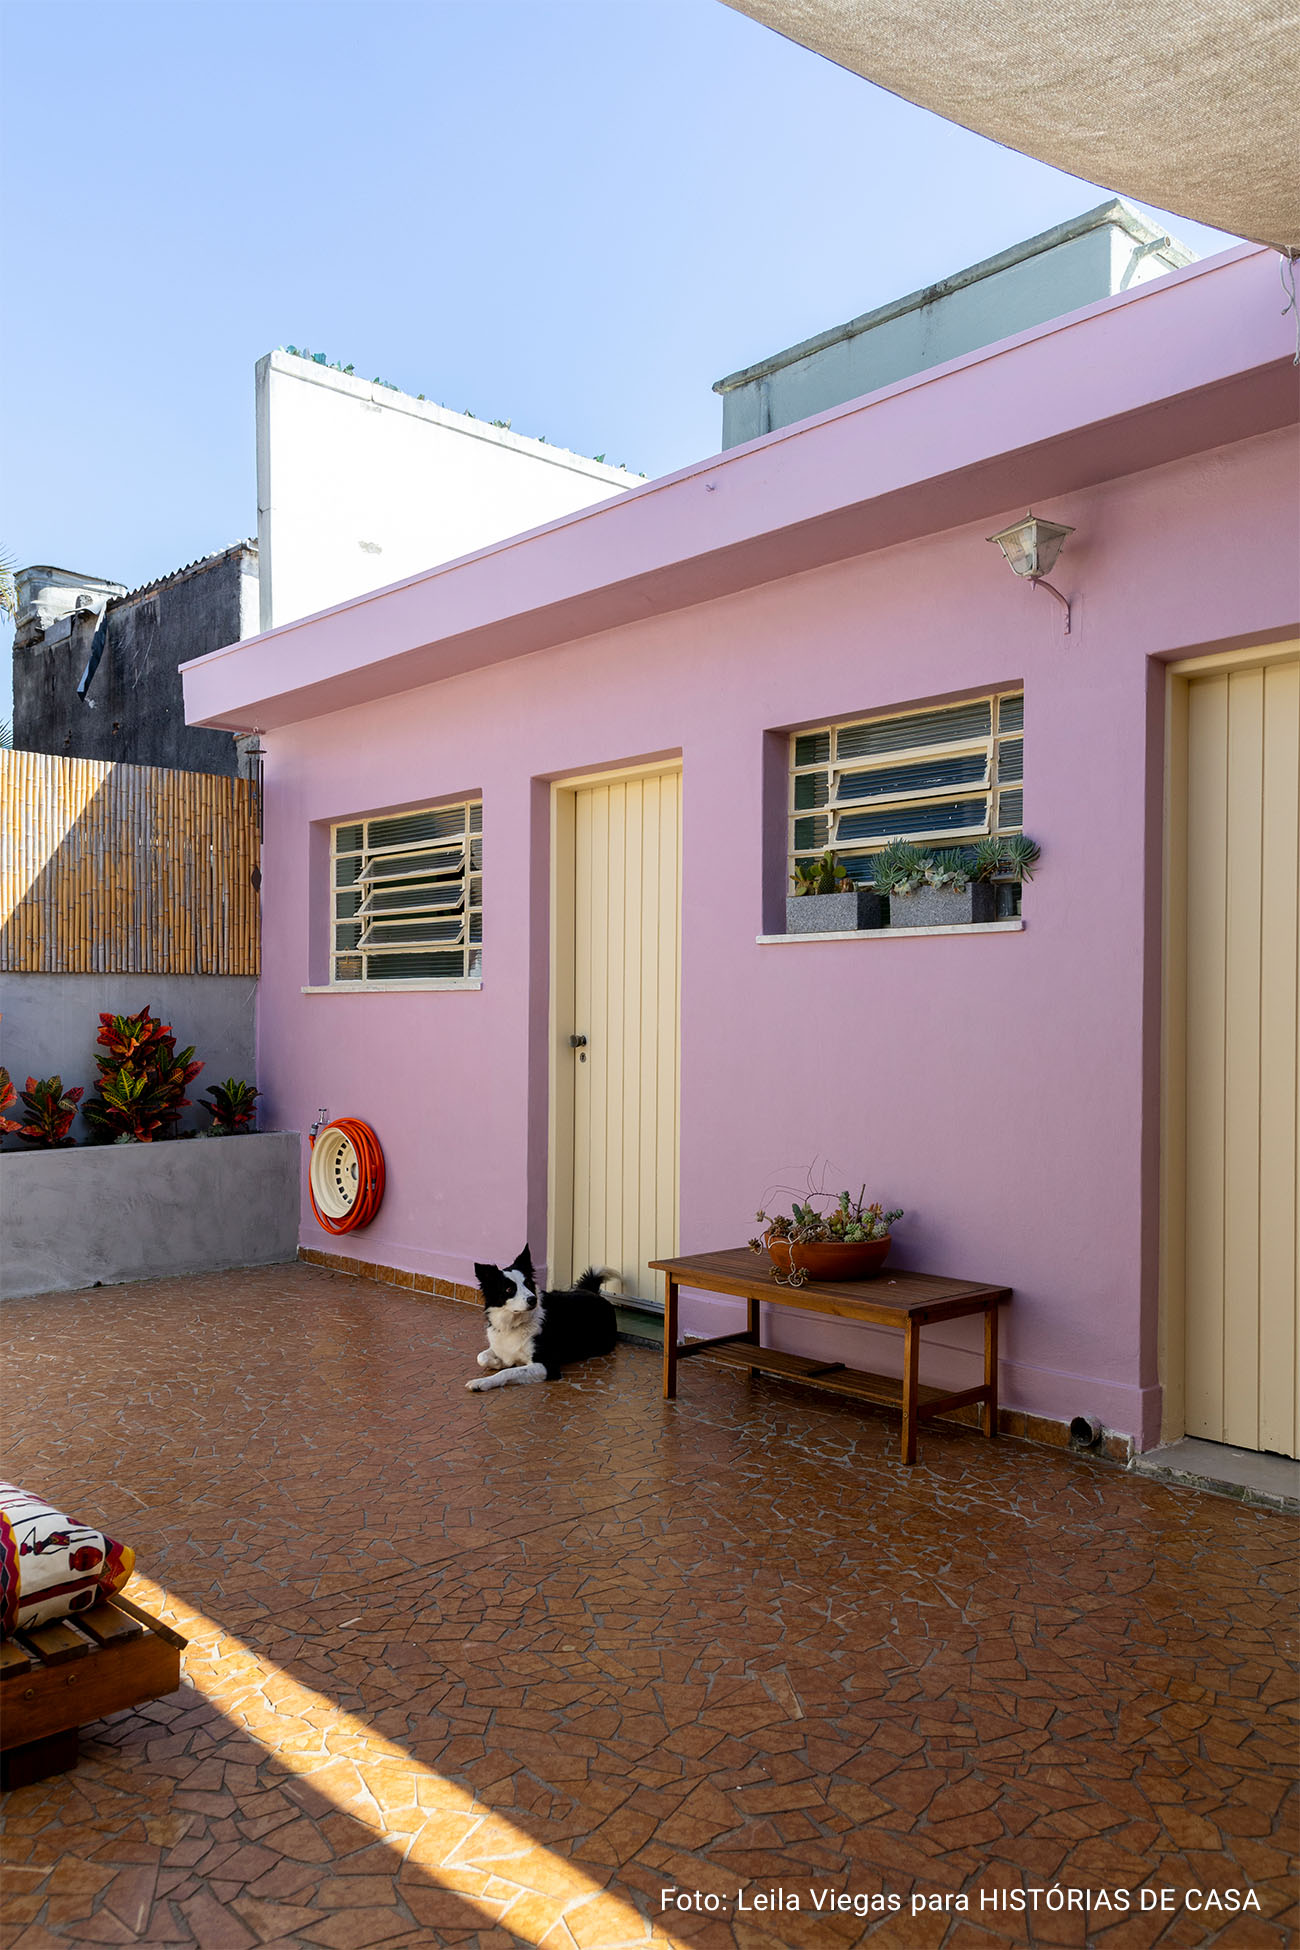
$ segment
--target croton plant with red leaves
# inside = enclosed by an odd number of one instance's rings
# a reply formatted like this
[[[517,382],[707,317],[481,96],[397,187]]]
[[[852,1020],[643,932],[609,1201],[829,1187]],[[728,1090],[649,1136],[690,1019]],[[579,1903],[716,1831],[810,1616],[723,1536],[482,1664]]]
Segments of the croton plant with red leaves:
[[[16,1092],[7,1069],[0,1065],[0,1135],[21,1131],[21,1124],[2,1115],[16,1102]]]
[[[49,1147],[65,1146],[74,1142],[68,1134],[84,1091],[84,1086],[65,1090],[58,1075],[42,1080],[29,1077],[25,1088],[20,1094],[27,1113],[21,1125],[16,1127],[20,1136],[26,1143]]]
[[[101,1076],[96,1090],[85,1106],[84,1116],[93,1129],[105,1138],[128,1138],[143,1142],[173,1135],[181,1110],[191,1103],[184,1090],[205,1066],[194,1059],[194,1046],[177,1052],[172,1028],[153,1017],[147,1004],[134,1017],[101,1013],[98,1043],[108,1054],[95,1059]]]

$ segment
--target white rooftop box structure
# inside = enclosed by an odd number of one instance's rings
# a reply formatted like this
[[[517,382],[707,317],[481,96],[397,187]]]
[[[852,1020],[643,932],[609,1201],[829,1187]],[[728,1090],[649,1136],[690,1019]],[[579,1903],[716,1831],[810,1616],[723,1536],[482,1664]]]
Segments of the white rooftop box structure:
[[[637,483],[633,474],[358,377],[305,355],[278,350],[258,361],[256,379],[258,524],[261,629],[271,628],[429,569],[617,494]]]
[[[1086,213],[925,288],[815,336],[718,381],[713,389],[723,396],[723,449],[817,414],[905,378],[1104,299],[1194,261],[1194,255],[1117,197]]]

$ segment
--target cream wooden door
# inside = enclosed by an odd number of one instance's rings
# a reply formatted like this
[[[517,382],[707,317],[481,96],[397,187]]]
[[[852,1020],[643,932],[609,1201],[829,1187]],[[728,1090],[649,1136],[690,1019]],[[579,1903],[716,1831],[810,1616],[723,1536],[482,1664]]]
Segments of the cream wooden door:
[[[1293,658],[1252,669],[1224,669],[1188,679],[1186,706],[1186,980],[1185,1421],[1188,1434],[1252,1449],[1300,1454],[1300,1333],[1297,1318],[1297,899],[1300,882],[1300,663]]]
[[[584,785],[564,795],[557,870],[572,876],[567,898],[557,900],[557,925],[565,936],[557,962],[557,1090],[571,1092],[572,1171],[557,1177],[555,1197],[567,1208],[556,1216],[557,1272],[605,1264],[621,1273],[630,1293],[653,1298],[662,1283],[646,1262],[677,1251],[678,1159],[681,774],[671,770]],[[570,1036],[585,1036],[585,1045],[573,1049]],[[556,1121],[561,1144],[566,1118]]]

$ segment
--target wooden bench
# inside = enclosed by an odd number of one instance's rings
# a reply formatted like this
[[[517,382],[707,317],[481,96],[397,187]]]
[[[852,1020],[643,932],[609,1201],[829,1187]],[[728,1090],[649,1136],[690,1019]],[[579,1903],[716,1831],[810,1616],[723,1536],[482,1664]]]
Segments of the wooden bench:
[[[84,1724],[174,1692],[180,1683],[180,1657],[187,1640],[118,1593],[74,1617],[26,1630],[0,1642],[0,1790],[21,1787],[75,1767],[78,1755],[78,1730]]]
[[[902,1462],[916,1462],[918,1422],[971,1405],[979,1405],[984,1435],[997,1437],[998,1307],[1011,1299],[1011,1289],[932,1275],[888,1269],[869,1281],[809,1282],[798,1288],[779,1283],[768,1259],[743,1248],[649,1262],[665,1279],[663,1398],[675,1398],[678,1363],[703,1352],[725,1364],[776,1376],[902,1410]],[[899,1329],[904,1338],[902,1379],[880,1376],[839,1363],[800,1356],[761,1346],[761,1306],[765,1304]],[[984,1322],[984,1377],[981,1385],[952,1393],[919,1382],[920,1331],[924,1324],[981,1314]],[[681,1286],[744,1298],[749,1303],[746,1330],[679,1344],[679,1290]]]

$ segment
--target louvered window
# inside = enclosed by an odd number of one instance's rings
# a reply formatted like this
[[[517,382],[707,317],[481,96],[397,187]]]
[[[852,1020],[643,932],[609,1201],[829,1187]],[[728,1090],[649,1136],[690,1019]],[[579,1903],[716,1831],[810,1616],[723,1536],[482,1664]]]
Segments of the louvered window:
[[[940,709],[859,720],[792,735],[789,866],[834,848],[841,867],[860,885],[871,884],[873,854],[890,839],[904,838],[937,848],[970,844],[982,837],[1021,831],[1023,802],[1023,693],[996,695]]]
[[[471,978],[481,974],[482,876],[481,802],[472,802],[334,826],[332,836],[333,939],[332,966],[334,983],[416,981]]]

